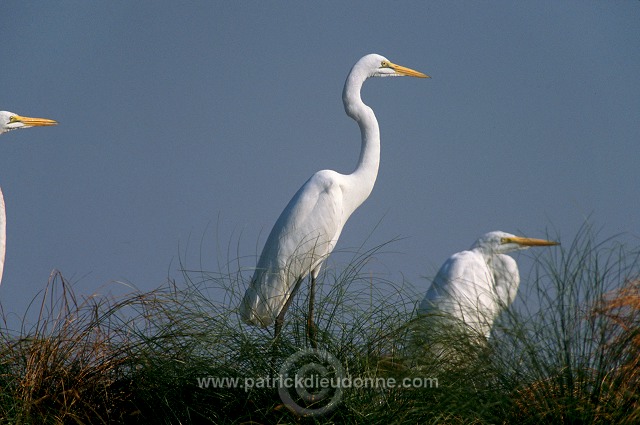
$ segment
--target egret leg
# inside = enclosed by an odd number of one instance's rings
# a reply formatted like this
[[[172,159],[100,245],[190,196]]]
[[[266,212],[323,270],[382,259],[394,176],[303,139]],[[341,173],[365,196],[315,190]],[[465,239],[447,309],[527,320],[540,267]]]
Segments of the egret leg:
[[[289,297],[283,306],[275,321],[274,334],[274,340],[276,340],[281,332],[284,322],[284,318],[289,307],[294,297],[300,286],[302,279],[298,279]]]
[[[309,311],[307,321],[307,334],[312,348],[317,349],[317,329],[315,324],[313,320],[314,310],[315,288],[315,277],[312,273],[309,294]]]
[[[278,357],[277,355],[278,351],[277,342],[283,326],[285,313],[287,308],[283,308],[279,315],[277,317],[275,322],[274,333],[274,337],[271,348],[271,369],[275,375],[276,367],[276,361]]]
[[[275,323],[274,330],[274,339],[275,341],[278,337],[280,335],[284,320],[284,313],[283,315],[282,312],[277,316]]]
[[[274,332],[274,336],[273,343],[271,349],[271,369],[274,374],[276,370],[277,350],[277,344],[276,344],[284,324],[284,318],[289,307],[301,283],[302,279],[298,279],[289,297],[283,306],[275,321]]]

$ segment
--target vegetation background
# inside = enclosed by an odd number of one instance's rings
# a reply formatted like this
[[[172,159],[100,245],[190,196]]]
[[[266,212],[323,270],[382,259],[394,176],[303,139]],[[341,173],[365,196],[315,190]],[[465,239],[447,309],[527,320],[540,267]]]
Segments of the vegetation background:
[[[32,304],[39,312],[37,325],[19,330],[1,329],[0,370],[0,421],[7,423],[33,424],[124,423],[246,423],[533,423],[636,423],[640,418],[640,286],[637,249],[620,244],[616,238],[601,239],[586,225],[575,240],[532,255],[533,269],[524,275],[519,296],[533,303],[531,311],[511,309],[504,313],[487,344],[474,344],[456,329],[426,329],[414,313],[418,293],[408,283],[379,280],[361,272],[366,263],[383,257],[394,242],[355,253],[349,266],[335,274],[330,266],[321,278],[317,315],[321,348],[337,358],[348,376],[366,378],[437,378],[437,386],[405,388],[345,388],[328,413],[304,417],[290,410],[275,388],[205,388],[200,381],[207,377],[251,379],[278,375],[287,359],[309,346],[305,332],[305,295],[297,297],[280,340],[275,345],[269,331],[245,327],[235,312],[248,278],[242,273],[215,273],[185,270],[183,282],[170,284],[149,292],[135,292],[119,298],[100,296],[77,298],[70,283],[54,271],[44,293]],[[316,404],[306,403],[292,392],[296,405],[315,410],[327,404],[335,393],[320,396]],[[436,355],[430,348],[437,344],[448,348],[448,355]],[[211,290],[226,292],[225,300],[210,298]]]

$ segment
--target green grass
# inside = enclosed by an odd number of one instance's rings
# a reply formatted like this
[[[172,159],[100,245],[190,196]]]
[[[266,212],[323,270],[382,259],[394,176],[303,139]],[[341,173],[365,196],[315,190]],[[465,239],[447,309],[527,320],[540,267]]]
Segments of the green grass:
[[[221,265],[220,272],[185,271],[181,284],[170,283],[154,291],[114,297],[95,296],[78,299],[71,286],[59,273],[53,273],[44,293],[33,306],[40,312],[36,325],[16,331],[0,328],[0,423],[30,424],[141,423],[165,424],[332,423],[449,423],[453,424],[526,423],[637,423],[640,419],[640,292],[638,254],[613,238],[601,240],[586,226],[574,240],[534,257],[532,272],[521,270],[523,277],[519,297],[527,302],[504,313],[488,343],[475,345],[457,329],[427,328],[415,316],[415,306],[423,294],[407,282],[394,282],[366,273],[369,261],[382,261],[387,244],[356,254],[344,269],[326,268],[319,281],[316,315],[320,348],[330,354],[329,359],[299,352],[309,347],[305,329],[305,287],[292,304],[280,339],[274,344],[270,331],[242,325],[236,312],[248,278],[234,262]],[[333,388],[315,404],[308,404],[292,389],[287,393],[292,400],[285,404],[276,387],[256,384],[278,376],[286,365],[289,372],[321,368],[329,378],[350,378],[353,386],[336,395],[338,402],[325,414],[305,417],[290,411],[291,403],[311,409],[320,409],[337,393]],[[235,378],[254,387],[201,388],[199,381],[208,378]],[[424,387],[354,387],[356,380],[383,383],[425,383]],[[446,346],[454,355],[435,355],[431,345]]]

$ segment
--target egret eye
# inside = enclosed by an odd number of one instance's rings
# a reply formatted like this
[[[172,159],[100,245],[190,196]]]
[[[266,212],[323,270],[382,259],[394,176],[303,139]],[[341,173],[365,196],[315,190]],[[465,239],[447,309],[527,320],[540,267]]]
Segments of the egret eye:
[[[18,121],[16,116],[10,116],[9,121],[11,123]]]
[[[382,61],[381,63],[381,67],[389,67],[389,63],[386,61]]]

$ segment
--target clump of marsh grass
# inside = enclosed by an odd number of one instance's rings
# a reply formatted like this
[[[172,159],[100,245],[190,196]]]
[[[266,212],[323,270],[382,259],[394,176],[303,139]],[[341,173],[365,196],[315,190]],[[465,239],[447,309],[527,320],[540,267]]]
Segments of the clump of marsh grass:
[[[54,270],[42,295],[37,322],[30,330],[23,328],[17,334],[4,327],[0,332],[2,343],[0,350],[0,385],[2,396],[0,403],[0,421],[8,423],[108,423],[114,414],[113,409],[123,402],[120,394],[111,390],[111,384],[117,380],[128,360],[127,336],[120,333],[121,323],[117,323],[112,312],[139,301],[134,299],[129,299],[120,304],[110,305],[107,300],[91,297],[81,301],[77,299],[70,285],[59,272]]]
[[[399,284],[385,278],[367,272],[368,265],[384,252],[386,243],[365,251],[353,253],[346,267],[339,271],[329,263],[323,270],[317,281],[315,322],[317,327],[319,348],[331,354],[342,365],[346,376],[365,378],[379,375],[380,358],[393,358],[398,349],[397,330],[401,328],[414,307],[415,295],[409,285],[404,282]],[[308,292],[304,283],[289,309],[282,332],[274,343],[271,329],[250,328],[241,323],[235,309],[240,303],[247,281],[239,273],[229,274],[206,273],[198,272],[186,273],[192,306],[198,306],[198,311],[192,312],[191,317],[199,316],[210,325],[209,335],[225,335],[229,338],[219,342],[216,353],[223,351],[227,354],[216,366],[227,370],[235,377],[255,380],[279,375],[280,367],[302,350],[311,348],[306,331]],[[244,391],[234,402],[250,402],[254,413],[238,420],[278,421],[283,418],[296,419],[283,404],[276,388],[254,388]],[[357,412],[367,410],[364,399],[376,400],[377,405],[382,394],[374,390],[349,388],[340,396],[340,408],[324,418],[349,422]],[[222,289],[225,294],[224,304],[214,304],[208,296],[214,289]],[[216,356],[210,349],[205,356],[209,361]],[[237,408],[244,410],[246,405]]]
[[[524,273],[519,298],[527,302],[504,313],[487,342],[479,343],[456,328],[432,326],[423,329],[415,314],[416,302],[424,295],[409,284],[370,273],[371,263],[383,257],[388,244],[354,252],[344,268],[330,261],[317,281],[316,316],[319,347],[339,363],[341,376],[378,384],[374,386],[352,385],[338,393],[339,402],[322,415],[306,417],[283,401],[276,385],[258,385],[260,379],[277,377],[291,363],[301,373],[324,360],[318,357],[292,362],[310,346],[306,333],[307,293],[304,284],[287,314],[284,330],[275,342],[271,330],[248,327],[241,322],[236,311],[249,280],[238,259],[221,264],[217,272],[183,271],[184,284],[169,282],[153,292],[135,292],[119,297],[92,296],[80,300],[60,274],[54,272],[39,304],[40,314],[36,325],[13,332],[5,327],[0,330],[0,422],[28,423],[386,423],[578,423],[638,422],[640,307],[638,253],[612,239],[596,242],[597,236],[586,226],[571,243],[533,257],[532,273]],[[320,405],[291,392],[292,401],[304,408],[317,409]],[[430,343],[453,349],[454,357],[430,349]],[[321,369],[336,371],[334,366],[321,365]]]
[[[603,318],[607,333],[606,348],[610,364],[609,371],[602,384],[610,404],[616,407],[616,411],[624,413],[623,419],[628,423],[638,423],[640,419],[640,280],[636,279],[628,281],[620,288],[607,294],[602,300],[601,304],[594,309],[592,316]]]
[[[633,423],[637,415],[637,346],[633,346],[638,330],[638,305],[631,289],[618,290],[626,281],[640,275],[637,249],[629,249],[615,238],[597,241],[597,234],[585,225],[572,242],[532,257],[533,265],[531,273],[524,274],[518,297],[525,302],[504,312],[494,328],[492,335],[484,344],[466,334],[464,329],[422,322],[417,316],[409,321],[410,342],[404,363],[412,374],[429,373],[438,376],[438,390],[414,389],[398,393],[394,401],[405,407],[396,411],[401,422],[446,423],[603,423],[620,422]]]
[[[495,345],[499,367],[509,372],[500,377],[499,384],[510,390],[509,395],[514,401],[507,412],[509,417],[520,422],[607,423],[628,420],[628,411],[621,409],[613,394],[609,382],[612,373],[617,373],[618,354],[610,343],[617,338],[610,319],[603,313],[602,306],[609,292],[619,290],[627,280],[640,275],[638,249],[629,249],[613,237],[598,243],[597,236],[588,226],[584,226],[572,243],[538,257],[530,279],[529,290],[521,295],[529,301],[522,310],[507,316]]]

